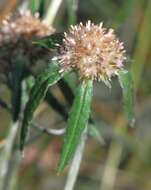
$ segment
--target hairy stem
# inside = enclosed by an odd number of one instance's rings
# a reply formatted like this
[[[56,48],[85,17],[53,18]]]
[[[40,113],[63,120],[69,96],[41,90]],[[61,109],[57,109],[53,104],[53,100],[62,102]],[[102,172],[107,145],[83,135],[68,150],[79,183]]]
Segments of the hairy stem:
[[[14,147],[16,140],[17,133],[18,131],[19,125],[18,121],[16,122],[11,124],[10,130],[7,138],[6,143],[1,153],[0,160],[0,189],[3,190],[7,190],[11,189],[11,177],[9,177],[13,171],[12,170],[13,166],[12,165],[14,158],[15,157],[16,157],[15,162],[19,161],[19,155],[15,155],[17,154],[15,150],[14,152]]]
[[[76,151],[72,161],[71,165],[67,178],[64,190],[73,190],[75,183],[76,182],[80,167],[81,162],[84,149],[87,138],[87,126],[86,128],[82,134],[80,143],[79,144]]]

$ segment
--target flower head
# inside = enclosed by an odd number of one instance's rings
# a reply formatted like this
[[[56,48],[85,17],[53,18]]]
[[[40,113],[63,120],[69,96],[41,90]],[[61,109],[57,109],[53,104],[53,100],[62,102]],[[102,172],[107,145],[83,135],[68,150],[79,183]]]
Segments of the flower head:
[[[23,11],[21,12],[15,16],[10,16],[5,19],[0,27],[0,50],[1,48],[0,55],[0,73],[8,73],[15,65],[12,64],[12,62],[18,55],[25,57],[29,60],[29,64],[28,66],[36,60],[47,55],[49,53],[44,50],[44,49],[33,44],[32,41],[36,38],[40,38],[48,36],[54,33],[54,29],[39,19],[38,14],[33,15],[28,11]]]
[[[9,16],[4,20],[2,25],[0,29],[0,44],[5,42],[14,41],[14,42],[18,40],[18,38],[23,37],[21,38],[31,39],[34,37],[42,37],[47,36],[53,33],[54,31],[54,29],[50,27],[45,23],[39,19],[39,14],[37,13],[34,15],[32,15],[30,11],[20,11],[19,15],[18,15],[15,17],[11,17]]]
[[[68,35],[66,32],[64,35],[63,43],[60,48],[60,54],[58,57],[59,63],[61,67],[61,72],[68,69],[72,69],[77,71],[82,79],[101,80],[108,84],[112,76],[117,75],[119,70],[123,67],[123,61],[127,58],[124,56],[125,52],[123,45],[124,44],[119,41],[114,33],[113,28],[108,30],[102,27],[102,23],[96,25],[88,21],[84,26],[81,22],[79,25],[71,26]]]

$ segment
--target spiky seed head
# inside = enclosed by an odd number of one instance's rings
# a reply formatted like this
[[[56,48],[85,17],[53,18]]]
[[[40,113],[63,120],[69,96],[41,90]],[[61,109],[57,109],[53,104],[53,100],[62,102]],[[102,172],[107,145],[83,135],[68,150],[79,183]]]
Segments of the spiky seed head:
[[[108,84],[112,76],[117,75],[119,70],[123,68],[123,63],[126,58],[123,43],[119,41],[114,32],[112,28],[108,30],[102,26],[103,24],[96,25],[89,20],[84,26],[81,22],[79,25],[71,26],[68,33],[64,33],[63,43],[60,47],[60,55],[58,55],[58,61],[62,71],[68,70],[72,69],[78,72],[81,78],[84,79],[101,80]]]

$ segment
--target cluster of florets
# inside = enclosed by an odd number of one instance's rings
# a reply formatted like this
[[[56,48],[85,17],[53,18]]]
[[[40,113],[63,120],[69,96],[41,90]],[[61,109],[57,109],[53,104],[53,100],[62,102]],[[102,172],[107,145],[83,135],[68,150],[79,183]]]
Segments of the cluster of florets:
[[[108,30],[102,26],[101,22],[98,26],[89,21],[84,26],[81,22],[79,25],[71,26],[68,35],[66,32],[64,35],[63,43],[60,47],[60,54],[57,58],[61,67],[61,72],[72,69],[78,71],[80,77],[84,79],[101,80],[108,84],[112,76],[117,75],[119,70],[123,67],[123,63],[126,58],[123,43],[119,41],[114,33],[113,29]]]
[[[9,16],[4,20],[0,29],[0,44],[6,42],[8,42],[17,41],[20,36],[29,39],[35,37],[42,37],[47,36],[53,33],[54,31],[54,29],[46,24],[45,22],[40,20],[39,18],[39,14],[37,13],[34,15],[32,15],[30,11],[20,11],[19,15],[16,16],[18,17],[13,17],[15,18]]]
[[[0,50],[1,48],[0,55],[0,73],[9,72],[9,70],[11,70],[12,65],[11,63],[13,59],[14,61],[16,56],[22,56],[22,55],[28,59],[31,64],[32,60],[38,59],[41,55],[41,57],[45,55],[47,53],[42,48],[35,45],[31,42],[35,39],[40,38],[48,36],[54,33],[54,29],[39,19],[39,17],[37,13],[34,15],[31,14],[30,11],[23,11],[25,12],[21,12],[15,16],[10,16],[5,19],[0,27]]]

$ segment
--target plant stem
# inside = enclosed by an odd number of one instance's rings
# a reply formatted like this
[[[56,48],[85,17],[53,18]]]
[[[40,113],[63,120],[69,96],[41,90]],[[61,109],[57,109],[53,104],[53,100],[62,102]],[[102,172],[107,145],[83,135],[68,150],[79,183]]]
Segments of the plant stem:
[[[37,129],[43,133],[45,133],[49,135],[57,135],[55,136],[63,135],[65,131],[65,128],[57,129],[50,129],[52,128],[48,129],[43,127],[41,127],[37,124],[32,123],[31,126]]]
[[[15,121],[11,121],[13,122],[10,125],[10,127],[6,141],[3,148],[1,152],[0,159],[0,190],[12,190],[16,184],[17,180],[17,171],[19,166],[20,160],[20,153],[16,147],[16,141],[19,128],[20,124],[19,113],[18,114]],[[13,90],[17,92],[13,92],[15,96],[13,100],[15,101],[11,105],[15,107],[18,104],[21,106],[17,109],[19,109],[21,113],[22,113],[24,105],[23,102],[22,97],[21,97],[18,96],[24,95],[20,92],[23,90],[23,83],[20,82],[20,87],[19,85],[20,91],[19,91],[15,89]],[[20,77],[19,79],[15,78],[14,82],[18,82],[18,80],[20,81]],[[12,115],[12,120],[13,120],[13,116]],[[19,98],[15,98],[17,97],[19,97]],[[14,109],[13,107],[12,111]]]
[[[123,151],[123,144],[122,144],[114,139],[113,139],[110,146],[107,160],[102,179],[101,180],[102,184],[101,182],[100,190],[113,190],[117,174],[119,165],[121,160],[121,156]],[[127,134],[126,133],[127,128],[126,127],[126,121],[121,117],[119,117],[118,122],[117,121],[116,126],[119,126],[115,129],[115,133],[123,135]]]
[[[78,0],[66,0],[67,5],[68,17],[68,26],[76,24],[77,20],[77,15],[76,15],[78,7]]]
[[[44,20],[47,24],[52,25],[56,16],[57,13],[62,2],[62,0],[52,0],[45,16]]]
[[[100,190],[112,190],[114,186],[115,180],[117,175],[119,163],[121,159],[121,156],[123,148],[122,145],[117,143],[113,141],[111,144],[109,152],[108,159],[107,159],[105,168],[104,173],[102,179],[102,181]]]
[[[0,189],[2,190],[6,190],[10,189],[10,182],[13,181],[9,179],[12,179],[7,177],[9,174],[9,177],[11,172],[12,174],[12,171],[10,171],[12,167],[12,159],[15,155],[16,158],[16,154],[14,150],[14,146],[16,139],[17,134],[19,126],[19,122],[18,121],[16,122],[11,124],[10,130],[7,138],[6,143],[3,150],[2,150],[0,158]],[[17,161],[19,157],[17,154]]]
[[[141,77],[142,72],[143,70],[147,55],[150,50],[150,46],[151,40],[150,36],[151,32],[151,24],[150,20],[151,16],[151,1],[149,0],[147,2],[147,4],[146,9],[144,15],[144,20],[141,25],[140,31],[138,35],[138,38],[133,57],[134,62],[131,67],[133,79],[134,81],[134,89],[136,92],[139,85]]]
[[[87,126],[86,128],[82,134],[81,136],[81,140],[78,146],[72,161],[71,166],[69,170],[69,171],[66,182],[64,190],[73,190],[75,183],[76,182],[80,167],[81,162],[84,149],[87,138]]]

